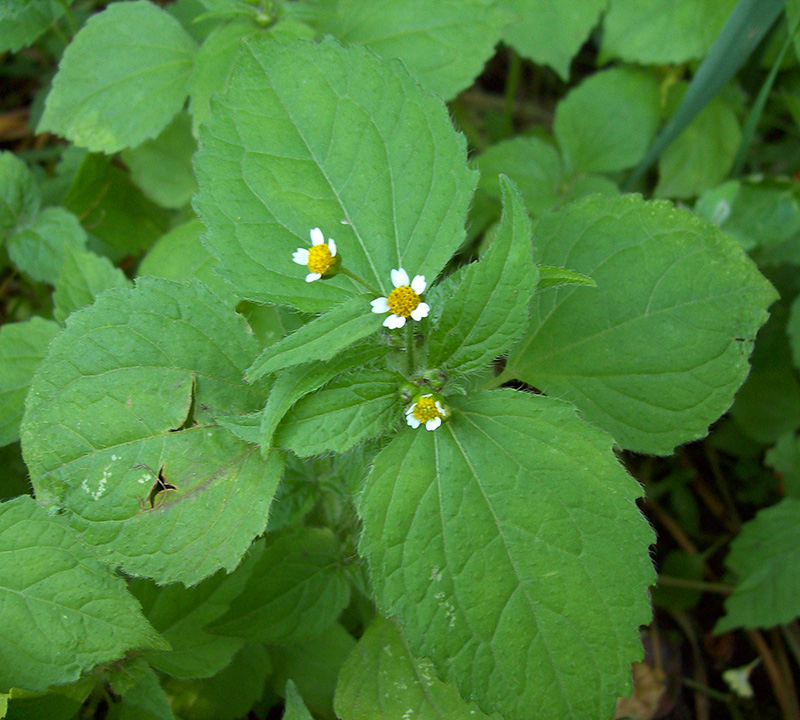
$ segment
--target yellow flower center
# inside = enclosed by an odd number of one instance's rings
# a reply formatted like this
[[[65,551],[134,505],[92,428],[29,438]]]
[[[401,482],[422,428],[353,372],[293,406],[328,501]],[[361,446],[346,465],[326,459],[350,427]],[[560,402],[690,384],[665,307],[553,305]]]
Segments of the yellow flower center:
[[[389,307],[391,313],[406,318],[410,317],[411,313],[420,303],[420,297],[410,286],[401,286],[392,290],[387,299]]]
[[[327,244],[324,243],[312,246],[309,250],[308,260],[307,265],[310,272],[315,273],[324,274],[334,263],[334,259]]]
[[[417,401],[412,414],[422,423],[439,417],[443,417],[442,413],[437,408],[435,398],[431,396],[423,396]]]

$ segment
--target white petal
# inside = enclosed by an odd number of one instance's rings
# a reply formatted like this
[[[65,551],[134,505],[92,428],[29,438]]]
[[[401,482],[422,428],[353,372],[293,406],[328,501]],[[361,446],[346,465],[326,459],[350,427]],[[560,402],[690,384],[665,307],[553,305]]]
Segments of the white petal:
[[[401,268],[397,269],[391,269],[391,279],[394,287],[408,286],[409,282],[409,278],[407,273],[404,269]]]
[[[432,397],[432,394],[428,393],[420,396],[422,398],[427,398]]]
[[[336,245],[335,241],[331,238],[328,241],[328,246],[332,257],[336,257]]]
[[[421,425],[420,420],[416,416],[412,415],[407,415],[406,419],[409,426],[416,429]]]
[[[444,414],[444,409],[440,402],[438,401],[439,400],[435,401],[435,406],[438,411],[443,414]]]
[[[374,313],[385,313],[389,312],[388,298],[384,297],[380,297],[376,299],[371,301],[372,311]]]
[[[411,289],[420,296],[425,290],[426,286],[426,282],[424,276],[420,275],[416,275],[411,282]]]
[[[436,417],[426,422],[426,430],[431,431],[435,430],[440,426],[442,421],[440,417]]]
[[[307,265],[309,254],[308,250],[304,248],[298,248],[293,254],[292,258],[295,263],[302,265]]]
[[[315,228],[310,231],[310,237],[313,245],[318,245],[324,243],[324,237],[322,232],[319,228]]]
[[[416,410],[417,403],[413,403],[412,405],[408,407],[405,411],[405,414],[408,415],[414,412],[415,408]]]
[[[404,326],[406,321],[405,317],[393,314],[391,314],[384,320],[383,325],[390,329],[398,329]]]
[[[422,302],[417,305],[417,307],[411,312],[411,316],[415,321],[419,321],[424,318],[428,316],[430,308],[427,303]]]
[[[306,277],[306,282],[312,282],[317,280],[321,278],[323,276],[319,273],[309,273]]]

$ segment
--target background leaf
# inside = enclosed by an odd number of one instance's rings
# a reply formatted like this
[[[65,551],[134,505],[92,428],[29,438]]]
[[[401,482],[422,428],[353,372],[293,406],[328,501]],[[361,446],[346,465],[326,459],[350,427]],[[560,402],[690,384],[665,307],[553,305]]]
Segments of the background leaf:
[[[283,720],[314,720],[305,705],[294,683],[290,679],[286,684],[286,700],[285,711],[283,716]]]
[[[716,625],[715,632],[720,633],[741,627],[750,628],[768,627],[788,623],[800,614],[800,499],[786,498],[777,504],[759,512],[755,518],[744,525],[740,535],[733,540],[726,564],[739,577],[734,592],[725,602],[726,614]]]
[[[194,205],[209,229],[205,242],[220,261],[221,271],[248,299],[288,304],[307,311],[323,311],[363,290],[342,274],[324,282],[306,283],[304,271],[290,260],[296,247],[309,245],[309,229],[316,227],[335,240],[344,265],[385,295],[390,287],[390,269],[401,267],[432,282],[464,237],[463,225],[476,177],[467,167],[464,138],[453,130],[443,103],[420,89],[399,63],[380,63],[368,50],[354,46],[346,49],[329,40],[317,45],[297,41],[279,45],[268,38],[247,42],[227,89],[215,105],[213,115],[202,129],[195,163],[200,189]]]
[[[332,34],[345,43],[365,46],[385,59],[398,58],[424,87],[448,100],[471,85],[491,55],[509,16],[488,0],[391,0],[377,4],[369,0],[338,0],[335,14],[319,28],[321,32]]]
[[[33,175],[24,162],[11,152],[3,151],[0,155],[0,242],[12,235],[15,229],[27,226],[38,213],[41,201],[39,188]]]
[[[234,568],[255,535],[263,530],[283,463],[277,455],[262,461],[254,445],[246,445],[212,423],[215,413],[256,410],[263,402],[263,389],[242,383],[242,374],[258,349],[242,318],[200,286],[182,286],[164,280],[140,279],[136,288],[106,292],[91,307],[72,315],[33,381],[21,433],[25,458],[40,501],[64,507],[69,521],[106,562],[122,566],[129,574],[149,576],[161,583],[179,581],[192,585],[221,567]],[[160,471],[175,490],[159,494],[156,477]]]
[[[3,607],[2,641],[0,645],[0,690],[6,692],[12,687],[41,692],[51,685],[73,682],[85,671],[100,663],[117,659],[131,649],[146,647],[166,647],[165,643],[144,618],[137,602],[126,590],[124,582],[99,563],[79,540],[77,534],[59,516],[50,514],[32,498],[25,496],[0,504],[0,541],[5,557],[0,574],[0,597]]]
[[[586,718],[610,716],[616,696],[628,690],[630,663],[642,655],[637,625],[648,622],[651,612],[645,587],[655,579],[647,547],[655,538],[634,503],[641,490],[614,458],[611,437],[578,419],[574,406],[553,399],[506,390],[450,399],[454,416],[436,432],[403,431],[376,457],[358,506],[364,529],[359,547],[369,562],[379,609],[386,616],[398,615],[413,653],[432,660],[440,676],[455,683],[464,697],[472,697],[484,711],[495,710],[508,720],[532,717]]]
[[[92,16],[65,51],[37,131],[50,131],[61,135],[77,145],[95,152],[113,153],[127,147],[133,147],[159,134],[184,104],[196,44],[173,17],[152,3],[138,0],[133,2],[115,3],[102,12]]]
[[[63,15],[65,6],[56,0],[5,0],[0,7],[0,52],[10,51],[15,52],[32,43]]]
[[[545,217],[537,225],[534,258],[540,263],[571,268],[594,279],[597,288],[570,286],[537,294],[532,303],[532,329],[510,354],[506,374],[575,403],[588,419],[612,433],[622,448],[667,455],[679,444],[704,436],[709,425],[727,409],[748,372],[748,359],[758,327],[767,319],[766,309],[777,295],[735,242],[692,214],[676,210],[665,203],[646,202],[637,196],[614,198],[594,196]]]

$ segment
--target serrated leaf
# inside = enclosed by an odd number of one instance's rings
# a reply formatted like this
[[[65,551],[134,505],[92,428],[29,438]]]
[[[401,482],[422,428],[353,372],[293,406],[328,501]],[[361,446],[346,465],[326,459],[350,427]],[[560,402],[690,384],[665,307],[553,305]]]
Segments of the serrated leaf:
[[[337,714],[344,720],[373,720],[405,717],[423,720],[486,720],[487,716],[465,702],[454,687],[439,680],[429,660],[415,659],[396,625],[378,615],[366,630],[339,673],[334,705]]]
[[[33,175],[24,162],[10,151],[2,151],[0,155],[0,243],[13,234],[15,228],[23,227],[30,223],[39,211],[41,201],[39,188]]]
[[[106,253],[115,261],[149,248],[155,240],[168,230],[171,216],[168,210],[159,207],[146,198],[131,181],[128,175],[102,155],[86,154],[64,200],[64,206],[78,217],[86,230],[105,244]]]
[[[709,50],[738,0],[611,0],[603,25],[602,52],[605,57],[616,57],[633,63],[650,64],[676,64],[702,58]]]
[[[590,420],[611,433],[623,448],[666,455],[677,445],[700,437],[728,407],[748,372],[748,359],[758,327],[767,319],[766,308],[776,299],[776,293],[734,241],[690,212],[679,211],[662,202],[646,202],[632,195],[616,198],[593,196],[543,218],[537,226],[534,256],[537,263],[567,267],[592,277],[598,288],[565,287],[534,296],[531,329],[510,355],[506,372],[548,393],[573,401]]]
[[[711,100],[678,137],[664,150],[659,159],[659,180],[654,193],[660,197],[686,198],[695,196],[721,182],[731,170],[741,137],[741,130],[734,110],[722,97],[716,97]]]
[[[655,578],[648,550],[654,534],[634,503],[642,490],[613,456],[611,437],[580,420],[574,406],[554,399],[506,390],[450,399],[453,417],[434,432],[404,430],[376,457],[358,506],[364,527],[359,548],[368,559],[379,608],[385,616],[398,615],[413,654],[431,658],[441,678],[451,681],[486,712],[497,711],[507,720],[538,716],[556,718],[604,717],[610,715],[617,695],[624,695],[630,686],[630,663],[642,656],[637,627],[651,618],[646,588]]]
[[[244,639],[213,635],[206,630],[207,626],[226,612],[234,598],[241,594],[263,550],[263,542],[257,540],[249,550],[242,563],[229,575],[223,569],[189,589],[178,583],[160,588],[151,581],[135,579],[130,582],[130,590],[140,601],[147,618],[169,643],[171,647],[169,651],[148,651],[142,655],[154,667],[178,679],[205,678],[216,674],[225,668],[244,644]]]
[[[311,363],[286,369],[278,374],[268,396],[266,404],[260,415],[258,441],[263,449],[268,449],[272,444],[273,436],[278,425],[285,415],[298,400],[324,385],[338,375],[356,368],[368,365],[374,360],[384,356],[390,351],[388,347],[364,345],[351,348],[324,364]]]
[[[337,379],[321,389],[300,399],[285,416],[276,429],[274,440],[276,447],[288,448],[300,457],[307,457],[329,451],[344,453],[362,441],[377,437],[395,425],[401,417],[401,407],[398,390],[403,381],[403,376],[397,373],[383,370],[367,370],[359,373]]]
[[[525,333],[528,323],[528,305],[538,280],[538,268],[533,264],[531,244],[531,224],[519,193],[514,185],[504,176],[500,176],[504,199],[504,213],[499,227],[488,250],[480,260],[467,268],[453,294],[444,300],[444,306],[436,326],[429,339],[428,361],[431,366],[442,367],[463,374],[478,371],[494,358],[504,352]]]
[[[286,684],[286,700],[283,720],[314,720],[306,707],[294,683],[289,679]]]
[[[130,170],[133,180],[148,198],[163,207],[178,209],[184,207],[191,199],[197,189],[197,184],[193,173],[192,158],[197,146],[191,132],[191,119],[187,112],[179,112],[155,139],[148,140],[134,148],[123,150],[121,157]]]
[[[305,641],[331,628],[350,600],[350,588],[343,571],[338,541],[329,528],[305,528],[299,527],[265,535],[265,550],[259,557],[242,593],[231,602],[230,609],[211,625],[211,631],[220,635],[245,638],[250,641],[284,645]]]
[[[19,428],[23,413],[24,401],[29,389],[29,385],[35,371],[46,355],[48,346],[60,329],[56,323],[39,317],[34,317],[27,321],[7,324],[0,327],[0,446],[7,445],[19,439]]]
[[[214,677],[201,680],[178,680],[170,678],[165,681],[165,687],[170,697],[173,710],[182,720],[233,720],[247,715],[249,711],[261,697],[264,691],[265,681],[271,669],[270,656],[262,645],[245,645],[234,658],[230,665]]]
[[[51,685],[74,682],[85,671],[100,663],[117,659],[131,649],[146,647],[165,647],[165,643],[144,618],[137,601],[127,592],[124,582],[102,565],[79,540],[77,534],[60,517],[50,514],[32,498],[24,496],[0,505],[0,540],[6,559],[0,572],[0,596],[3,608],[2,641],[0,645],[0,690],[7,691],[12,687],[41,692]]]
[[[67,252],[61,266],[60,273],[56,281],[53,296],[55,318],[62,322],[74,311],[91,304],[101,292],[114,288],[129,288],[131,284],[122,271],[114,266],[107,258],[91,252],[78,250]]]
[[[143,658],[136,658],[129,663],[112,668],[109,677],[109,682],[114,691],[128,703],[140,709],[157,720],[176,720],[169,706],[169,700],[155,672]]]
[[[221,567],[233,569],[255,535],[263,530],[283,463],[278,455],[262,460],[255,446],[243,444],[227,431],[213,425],[214,415],[221,412],[251,412],[264,402],[259,388],[242,384],[242,374],[258,349],[242,318],[202,287],[144,278],[134,288],[104,292],[92,306],[72,315],[31,383],[22,430],[23,450],[39,500],[64,507],[66,517],[106,562],[121,566],[130,574],[151,577],[160,583],[179,581],[192,585]]]
[[[113,153],[127,147],[133,147],[159,134],[184,104],[196,44],[173,17],[153,3],[137,0],[133,2],[115,3],[90,18],[64,52],[37,131],[52,131],[93,152]]]
[[[292,262],[292,251],[309,245],[309,230],[316,227],[335,240],[343,265],[385,296],[390,288],[390,270],[401,267],[432,282],[464,238],[463,223],[476,178],[466,165],[465,139],[454,131],[443,103],[420,89],[399,63],[383,63],[367,50],[354,46],[345,49],[329,39],[318,45],[301,42],[276,43],[265,38],[246,42],[226,91],[214,105],[213,115],[201,130],[200,148],[195,161],[200,190],[194,205],[209,229],[205,243],[220,260],[221,271],[250,300],[289,304],[312,313],[329,309],[364,289],[342,273],[327,281],[305,283],[305,270]]]
[[[346,43],[356,43],[367,47],[385,59],[399,58],[424,87],[448,100],[471,85],[493,53],[495,45],[500,39],[502,29],[510,17],[487,0],[392,0],[378,4],[368,0],[340,0],[336,6],[336,14],[320,28],[322,32],[331,34]]]
[[[307,323],[286,337],[267,347],[255,360],[247,371],[247,378],[249,382],[255,381],[273,372],[308,362],[329,360],[355,343],[378,331],[381,327],[384,317],[372,312],[370,304],[372,297],[368,295],[358,295],[345,301],[328,312]]]
[[[234,307],[238,301],[236,289],[214,271],[217,261],[202,244],[201,237],[205,230],[201,221],[194,219],[173,229],[156,242],[145,257],[139,267],[139,275],[165,278],[179,282],[185,282],[192,278],[196,279],[228,304]]]
[[[15,234],[9,240],[7,246],[9,257],[16,266],[35,280],[55,284],[65,259],[71,250],[81,251],[84,247],[87,239],[86,233],[75,215],[61,207],[48,207],[38,214],[26,227]]]
[[[566,81],[569,76],[569,65],[608,5],[608,0],[572,0],[568,3],[549,0],[499,0],[500,6],[514,14],[514,18],[504,29],[503,39],[521,54],[539,64],[549,65]]]
[[[644,155],[657,130],[660,118],[660,99],[658,82],[653,75],[630,68],[616,68],[591,75],[569,93],[557,106],[554,123],[554,133],[562,150],[566,167],[572,172],[611,172],[634,166]]]
[[[777,504],[759,512],[754,519],[744,525],[739,536],[733,540],[726,564],[739,577],[734,592],[725,602],[726,615],[715,625],[714,632],[721,633],[737,628],[762,628],[789,623],[800,614],[800,511],[800,499],[786,498]]]
[[[64,14],[64,5],[56,0],[5,0],[0,6],[0,52],[10,51],[15,52],[32,43],[40,36]]]
[[[320,635],[306,642],[290,646],[270,648],[270,652],[275,668],[272,680],[273,687],[277,693],[283,694],[288,680],[292,680],[302,696],[308,708],[317,716],[327,720],[335,720],[333,709],[333,698],[339,670],[356,644],[354,638],[338,623]]]

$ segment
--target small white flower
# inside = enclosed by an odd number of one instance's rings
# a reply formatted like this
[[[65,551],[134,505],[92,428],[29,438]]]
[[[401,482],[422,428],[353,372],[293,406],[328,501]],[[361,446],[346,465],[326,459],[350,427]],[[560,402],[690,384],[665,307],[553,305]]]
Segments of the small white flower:
[[[430,309],[427,303],[421,301],[421,294],[425,291],[426,283],[424,276],[418,274],[409,283],[409,276],[403,268],[391,270],[391,280],[394,288],[387,297],[380,297],[371,301],[372,312],[380,314],[385,313],[392,313],[384,320],[383,325],[390,329],[398,329],[403,327],[409,317],[416,321],[420,321],[429,314]]]
[[[722,678],[736,695],[743,698],[752,698],[754,694],[749,678],[752,671],[759,662],[761,658],[757,658],[747,665],[737,668],[728,669],[722,673]]]
[[[336,268],[338,261],[335,241],[331,238],[325,245],[324,236],[320,228],[315,228],[310,231],[310,237],[312,244],[312,248],[298,248],[293,254],[292,258],[295,263],[308,266],[309,272],[306,277],[306,283],[318,280],[324,276],[336,274],[330,271]]]
[[[407,424],[414,429],[418,428],[423,422],[427,431],[432,431],[438,428],[442,423],[443,419],[447,419],[451,413],[441,404],[439,397],[431,393],[419,395],[412,404],[405,412]]]

